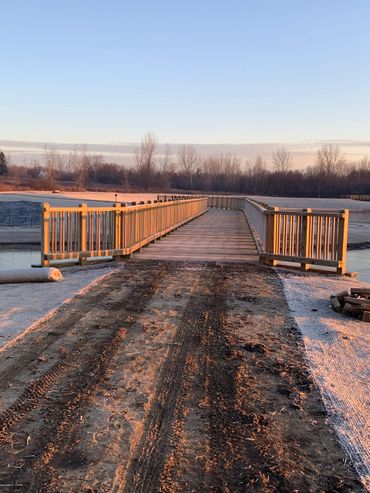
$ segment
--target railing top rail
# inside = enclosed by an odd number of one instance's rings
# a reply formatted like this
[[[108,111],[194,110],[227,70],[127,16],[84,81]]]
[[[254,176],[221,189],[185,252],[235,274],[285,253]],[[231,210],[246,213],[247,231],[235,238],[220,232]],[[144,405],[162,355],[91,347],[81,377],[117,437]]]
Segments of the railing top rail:
[[[291,215],[308,216],[315,217],[313,216],[328,217],[343,217],[348,210],[346,209],[341,210],[319,209],[294,209],[278,208],[270,207],[265,210],[266,214]]]
[[[239,200],[243,200],[248,203],[252,205],[255,209],[262,213],[266,214],[291,215],[307,215],[311,216],[332,217],[342,217],[349,210],[345,209],[338,210],[334,209],[292,208],[280,207],[273,206],[257,201],[250,197],[245,196],[229,195],[208,195],[209,198],[219,198],[221,199],[226,198]]]
[[[267,207],[266,207],[260,203],[248,197],[244,197],[244,200],[248,202],[252,205],[257,209],[263,212],[267,211]]]
[[[81,208],[84,207],[90,212],[111,212],[119,210],[126,211],[130,211],[141,210],[151,208],[155,208],[168,207],[174,204],[189,203],[193,203],[197,201],[206,199],[206,197],[198,197],[179,201],[174,200],[170,200],[161,202],[154,202],[150,203],[138,204],[133,205],[129,204],[118,203],[111,206],[90,206],[85,203],[82,203],[78,206],[68,206],[62,207],[56,206],[52,206],[48,203],[42,203],[42,207],[47,209],[51,212],[77,212],[81,211]]]

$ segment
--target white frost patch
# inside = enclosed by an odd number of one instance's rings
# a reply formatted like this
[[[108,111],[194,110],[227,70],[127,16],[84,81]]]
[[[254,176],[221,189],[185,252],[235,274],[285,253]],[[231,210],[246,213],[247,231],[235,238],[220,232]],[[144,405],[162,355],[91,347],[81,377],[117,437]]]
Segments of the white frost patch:
[[[282,274],[285,292],[290,309],[302,334],[312,374],[320,389],[324,402],[341,442],[354,464],[366,488],[370,490],[370,390],[369,386],[370,368],[370,324],[335,313],[330,306],[329,295],[361,284],[354,280],[314,276],[303,276]]]
[[[105,276],[111,274],[115,267],[110,266],[82,268],[71,267],[63,270],[64,281],[55,283],[0,284],[0,352],[11,345],[18,339],[37,326],[43,320],[52,316],[56,309],[65,302],[69,302],[77,294],[81,294],[93,284]]]

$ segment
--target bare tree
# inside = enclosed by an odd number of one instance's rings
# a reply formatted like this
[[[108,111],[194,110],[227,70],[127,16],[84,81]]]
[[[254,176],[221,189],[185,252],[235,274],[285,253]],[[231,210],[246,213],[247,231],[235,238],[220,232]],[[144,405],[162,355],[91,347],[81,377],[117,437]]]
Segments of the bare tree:
[[[83,190],[87,180],[90,167],[90,158],[88,154],[88,149],[86,144],[79,146],[76,151],[75,170],[77,186],[79,191]]]
[[[44,145],[45,163],[45,170],[47,181],[47,186],[49,190],[53,190],[55,187],[55,182],[56,174],[58,167],[58,153],[55,147],[50,145]]]
[[[136,167],[141,181],[145,188],[147,192],[153,177],[155,169],[155,154],[157,146],[157,140],[156,136],[152,133],[147,133],[142,139],[140,146],[136,149],[135,154]]]
[[[56,174],[59,175],[64,173],[65,171],[65,161],[66,163],[65,155],[61,154],[62,153],[57,152],[56,157]]]
[[[35,178],[41,178],[43,173],[43,169],[38,159],[31,159],[30,164],[30,166],[27,173],[30,177]]]
[[[280,173],[285,173],[290,169],[292,160],[291,154],[286,147],[282,147],[273,152],[273,166],[276,171]]]
[[[345,163],[344,157],[342,155],[339,146],[332,144],[323,144],[317,152],[317,156],[316,163],[318,170],[324,174],[329,175],[335,172],[342,171]]]
[[[159,184],[162,191],[168,190],[171,186],[171,176],[175,171],[175,164],[174,164],[172,151],[170,146],[167,144],[165,147],[163,155],[159,158]]]
[[[369,156],[365,156],[360,160],[360,164],[359,166],[361,169],[370,170],[370,158]]]
[[[220,156],[221,160],[222,171],[224,176],[224,183],[225,183],[224,187],[227,191],[236,190],[239,186],[241,170],[240,169],[240,160],[235,156],[227,154]]]
[[[65,159],[64,168],[65,172],[69,175],[73,175],[75,172],[77,167],[78,155],[78,148],[76,147],[71,151],[69,152]]]
[[[330,196],[335,185],[334,181],[341,175],[345,174],[345,160],[341,153],[340,149],[337,145],[331,144],[323,144],[317,152],[316,164],[313,170],[317,177],[318,195],[320,197],[323,191]]]
[[[290,152],[284,147],[282,147],[277,149],[277,150],[273,152],[273,157],[272,161],[275,172],[276,188],[277,192],[282,195],[285,193],[286,181],[286,175],[290,168],[292,160]]]
[[[189,188],[191,189],[193,185],[193,176],[199,163],[199,157],[194,147],[190,146],[181,146],[178,151],[178,161],[180,166],[183,170],[187,178]]]
[[[99,154],[95,154],[95,155],[90,156],[89,169],[90,174],[92,175],[92,179],[94,183],[96,183],[97,175],[98,171],[104,166],[104,159],[103,155]]]
[[[268,172],[267,168],[267,164],[265,160],[264,160],[262,156],[258,155],[254,160],[253,164],[251,168],[251,184],[253,193],[260,193],[264,191],[265,180]]]
[[[202,166],[203,180],[204,190],[216,190],[220,188],[220,176],[222,172],[222,165],[221,161],[220,156],[216,155],[210,155],[203,161]]]
[[[214,156],[210,156],[203,160],[202,164],[203,186],[204,190],[209,191],[214,189],[214,177],[215,179],[214,171],[214,167],[215,161]]]

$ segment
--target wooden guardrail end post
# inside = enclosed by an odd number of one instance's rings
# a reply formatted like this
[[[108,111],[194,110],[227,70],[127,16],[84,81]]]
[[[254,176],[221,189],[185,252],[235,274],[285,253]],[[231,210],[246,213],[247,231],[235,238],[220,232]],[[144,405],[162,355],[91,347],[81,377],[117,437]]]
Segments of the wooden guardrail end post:
[[[310,248],[312,239],[311,236],[311,231],[312,219],[310,215],[313,209],[307,208],[302,210],[302,222],[301,249],[301,257],[306,258],[310,257]],[[301,270],[305,271],[309,271],[309,264],[302,261],[301,266]]]
[[[41,205],[41,217],[42,215],[41,222],[41,266],[46,267],[50,265],[50,261],[46,257],[50,250],[50,206],[47,202]]]
[[[276,248],[278,239],[276,237],[276,231],[277,217],[276,213],[280,209],[276,207],[269,207],[267,211],[266,234],[266,253],[274,255],[278,252]],[[278,261],[270,258],[263,258],[263,262],[264,260],[265,265],[276,266],[278,263]]]
[[[337,273],[343,276],[346,272],[346,263],[347,251],[348,235],[349,217],[349,213],[348,208],[340,211],[342,215],[339,220],[338,241],[338,264]]]
[[[86,254],[87,256],[87,203],[82,203],[78,205],[80,209],[79,212],[79,242],[80,246],[79,259],[79,264],[82,265],[86,264],[87,259]]]
[[[117,203],[112,205],[115,209],[114,214],[114,224],[113,231],[114,237],[113,242],[114,248],[117,252],[118,251],[122,249],[121,239],[122,225],[122,216],[121,212],[122,204],[117,204]],[[115,254],[117,255],[113,255],[113,260],[116,261],[120,260],[121,256],[120,254]]]

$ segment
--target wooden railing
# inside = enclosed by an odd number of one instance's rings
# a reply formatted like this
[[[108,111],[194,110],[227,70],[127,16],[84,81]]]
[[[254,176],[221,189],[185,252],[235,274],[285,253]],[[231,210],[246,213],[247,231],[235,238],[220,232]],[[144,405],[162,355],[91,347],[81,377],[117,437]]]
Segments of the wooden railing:
[[[335,268],[338,273],[342,274],[346,273],[346,262],[349,216],[348,210],[335,211],[331,210],[293,209],[281,209],[274,207],[267,207],[249,198],[234,196],[208,196],[208,203],[209,207],[236,209],[244,211],[247,220],[251,229],[260,258],[265,264],[276,265],[280,263],[300,263],[302,270],[308,270],[312,264]]]
[[[212,208],[233,209],[243,209],[245,197],[233,196],[219,196],[213,195],[208,197],[208,206]]]
[[[41,262],[43,266],[49,265],[52,260],[72,259],[77,258],[80,263],[84,263],[88,257],[97,257],[112,256],[116,258],[128,256],[134,251],[164,235],[207,211],[207,197],[201,197],[161,202],[136,205],[128,207],[122,204],[116,204],[111,207],[89,207],[85,204],[75,207],[51,207],[46,202],[42,207],[42,241]]]
[[[360,201],[370,201],[370,195],[358,194],[354,194],[350,195],[347,195],[341,196],[341,198],[346,199],[348,199]]]
[[[261,259],[275,266],[279,261],[290,262],[299,262],[303,270],[308,270],[310,265],[319,265],[333,267],[341,274],[346,273],[346,261],[349,215],[348,210],[329,211],[305,209],[301,210],[287,210],[275,208],[269,208],[266,212],[267,218],[266,241],[266,252],[261,254]]]

